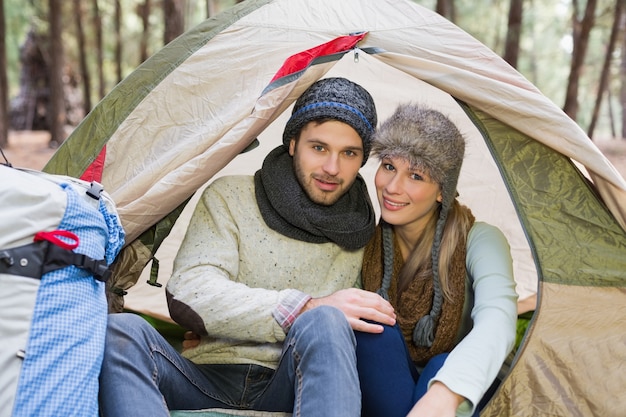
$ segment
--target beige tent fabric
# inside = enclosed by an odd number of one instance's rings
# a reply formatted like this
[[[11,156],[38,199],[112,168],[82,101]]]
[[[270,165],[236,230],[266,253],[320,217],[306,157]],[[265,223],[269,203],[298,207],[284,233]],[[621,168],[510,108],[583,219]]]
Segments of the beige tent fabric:
[[[236,173],[250,174],[260,167],[263,157],[279,142],[293,99],[319,76],[345,76],[365,86],[375,98],[380,121],[390,114],[400,101],[413,101],[434,105],[455,120],[469,143],[459,185],[461,200],[472,208],[478,218],[501,227],[511,244],[518,292],[522,298],[537,292],[537,275],[528,245],[497,168],[490,157],[483,139],[450,94],[571,158],[586,170],[619,224],[626,229],[626,181],[571,119],[494,53],[438,15],[406,0],[318,0],[314,3],[303,0],[275,0],[235,22],[166,76],[128,116],[107,144],[108,157],[103,181],[116,203],[130,241],[195,191],[218,176]],[[610,340],[598,340],[592,349],[580,350],[588,343],[567,343],[574,325],[586,338],[602,327],[624,328],[624,290],[542,285],[541,307],[529,339],[495,401],[489,407],[485,415],[573,415],[616,416],[625,409],[621,391],[626,384],[618,366],[606,370],[606,363],[623,364],[624,338],[618,330]],[[263,93],[275,73],[289,56],[357,30],[369,32],[356,50],[347,54],[339,61],[314,67],[301,78]],[[142,278],[126,297],[127,307],[169,320],[162,288],[148,287]],[[171,272],[171,262],[196,200],[192,200],[169,237],[157,253],[161,267],[158,280],[164,285]],[[606,306],[606,302],[616,306],[613,317],[593,315],[593,305]],[[377,162],[372,159],[362,170],[374,201],[371,183]],[[258,149],[236,157],[256,136],[261,141]],[[577,306],[585,311],[579,315],[566,314]],[[377,54],[368,55],[365,51],[378,47]]]
[[[301,12],[280,21],[279,1],[266,6],[235,23],[231,29],[213,39],[203,50],[166,78],[144,101],[160,103],[138,107],[109,142],[107,165],[116,166],[116,170],[105,170],[104,182],[113,193],[130,240],[142,230],[146,222],[153,222],[173,209],[186,194],[218,176],[233,173],[251,174],[258,169],[265,154],[278,144],[289,112],[280,114],[308,85],[328,71],[327,76],[346,76],[364,85],[374,96],[381,121],[400,101],[418,101],[442,108],[454,117],[468,139],[468,153],[459,185],[461,200],[477,212],[478,218],[502,227],[512,247],[519,297],[524,298],[536,293],[537,277],[526,239],[501,181],[496,167],[489,157],[479,133],[444,90],[487,112],[548,145],[581,156],[577,159],[590,170],[613,213],[619,215],[625,206],[626,186],[623,179],[579,127],[518,73],[491,51],[439,16],[404,2],[389,2],[402,7],[394,8],[384,2],[372,3],[372,16],[362,16],[362,27],[370,30],[361,46],[393,51],[369,55],[362,51],[348,54],[337,64],[329,63],[316,67],[296,84],[287,84],[256,99],[288,56],[346,33],[331,27],[343,28],[355,24],[337,17],[345,5],[332,5],[341,9],[318,21]],[[127,298],[127,306],[167,319],[160,290],[147,288],[140,283]],[[159,281],[166,282],[170,271],[168,262],[177,249],[168,247],[171,252],[156,254],[162,263]],[[259,133],[261,147],[246,155],[239,156],[223,167]],[[129,155],[144,155],[147,148],[150,153],[148,167],[127,160]],[[255,48],[248,62],[248,45],[232,39],[244,35]],[[376,164],[371,160],[362,171],[371,182]],[[178,138],[197,138],[198,145],[190,150]],[[194,151],[199,147],[205,151],[188,162],[186,152]],[[277,26],[260,36],[259,32],[270,20]],[[152,139],[149,147],[135,136],[140,132]],[[195,96],[182,98],[181,89],[194,89]],[[155,195],[163,195],[158,206],[147,203]],[[225,70],[231,64],[237,66],[236,76]],[[131,188],[123,185],[132,175],[136,177]],[[151,188],[154,174],[163,178]],[[189,80],[177,71],[196,74]],[[152,294],[160,300],[154,304],[146,294]],[[490,189],[478,186],[489,179]],[[232,50],[231,42],[238,42],[237,52]],[[414,45],[405,39],[420,39]],[[286,29],[289,33],[289,43],[284,38]],[[260,60],[259,49],[267,52]],[[202,77],[213,76],[202,84]]]
[[[450,96],[431,86],[382,63],[377,59],[361,52],[358,63],[354,63],[354,55],[350,53],[332,67],[324,66],[325,76],[345,76],[366,87],[372,94],[376,103],[380,121],[390,115],[399,102],[408,101],[420,102],[439,109],[453,119],[467,139],[467,150],[459,184],[460,200],[471,207],[478,219],[497,225],[506,235],[513,252],[515,273],[520,297],[527,297],[535,293],[537,288],[537,275],[528,244],[505,186],[480,134],[464,112]],[[237,156],[212,178],[232,174],[253,174],[260,166],[265,155],[281,142],[283,128],[290,114],[290,109],[282,114],[259,135],[260,147],[250,152]],[[146,313],[165,320],[169,320],[163,289],[151,287],[146,283],[150,271],[146,270],[136,285],[129,290],[125,304],[127,308]],[[157,253],[160,264],[158,281],[165,284],[171,273],[173,259],[184,234],[189,217],[196,202],[194,198],[184,211],[171,234]],[[360,172],[367,181],[373,205],[379,210],[372,180],[379,161],[372,157]],[[315,74],[306,74],[298,85],[293,88],[292,95],[297,96],[307,83],[311,83],[321,75],[317,67]],[[381,78],[396,80],[392,85],[381,82]],[[286,94],[279,88],[275,93],[280,96]],[[484,187],[487,182],[490,188]]]
[[[548,416],[581,416],[623,417],[626,409],[626,397],[623,392],[626,385],[626,371],[624,373],[626,336],[626,290],[617,288],[579,287],[544,283],[541,288],[542,306],[535,316],[532,331],[509,375],[500,387],[500,391],[480,415],[484,417],[508,416],[523,417]],[[613,336],[606,338],[606,328],[614,329]],[[605,305],[612,305],[613,309],[607,310]]]
[[[625,228],[626,182],[576,124],[493,52],[438,15],[408,1],[398,0],[356,0],[316,2],[315,13],[303,13],[310,5],[304,0],[277,0],[249,14],[215,37],[167,76],[126,119],[108,143],[104,183],[112,191],[130,241],[139,235],[146,224],[152,224],[175,207],[196,188],[207,181],[251,141],[271,120],[261,115],[276,115],[270,108],[260,109],[256,101],[286,57],[354,31],[368,31],[360,48],[375,47],[386,51],[375,58],[446,91],[556,149],[578,160],[597,176],[596,182],[613,184],[599,187],[619,221]],[[388,85],[392,79],[381,73],[377,80]],[[186,146],[189,141],[197,143],[194,147]],[[160,181],[152,186],[155,176]]]

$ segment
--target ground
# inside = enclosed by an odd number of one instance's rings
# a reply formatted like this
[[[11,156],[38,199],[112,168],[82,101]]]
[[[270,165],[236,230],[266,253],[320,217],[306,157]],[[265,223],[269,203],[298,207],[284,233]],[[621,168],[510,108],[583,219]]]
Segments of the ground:
[[[49,133],[44,131],[15,131],[9,133],[9,146],[3,149],[4,157],[0,156],[0,163],[6,163],[4,156],[12,166],[19,168],[27,168],[41,170],[56,151],[48,146],[49,138]]]
[[[16,131],[9,134],[9,146],[3,150],[4,154],[10,163],[15,167],[41,170],[56,151],[48,147],[49,135],[47,132],[37,131]],[[611,162],[622,176],[626,178],[626,140],[616,139],[603,139],[595,141],[598,147]],[[5,163],[4,159],[0,154],[0,163]]]

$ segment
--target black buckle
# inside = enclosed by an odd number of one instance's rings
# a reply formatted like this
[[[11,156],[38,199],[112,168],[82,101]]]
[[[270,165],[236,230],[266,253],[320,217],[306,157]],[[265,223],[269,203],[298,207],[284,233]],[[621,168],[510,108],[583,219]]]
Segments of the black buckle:
[[[85,269],[93,274],[94,278],[102,282],[106,282],[111,275],[111,271],[104,260],[96,260],[83,254],[76,254],[76,259],[75,264],[77,267]]]
[[[89,271],[94,277],[98,281],[106,282],[111,275],[112,271],[107,265],[105,260],[96,260],[84,254],[75,253],[68,249],[64,249],[47,241],[40,241],[18,247],[2,250],[0,252],[0,273],[4,273],[38,279],[46,273],[54,271],[72,265]]]

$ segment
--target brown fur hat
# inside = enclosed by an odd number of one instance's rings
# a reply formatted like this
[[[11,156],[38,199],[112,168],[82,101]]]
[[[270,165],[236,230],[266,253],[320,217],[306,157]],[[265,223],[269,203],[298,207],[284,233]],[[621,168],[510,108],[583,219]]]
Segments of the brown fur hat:
[[[373,137],[372,153],[382,159],[386,157],[401,158],[407,160],[412,168],[423,171],[435,182],[441,186],[443,195],[451,194],[454,199],[458,178],[458,174],[464,157],[465,141],[454,123],[438,111],[412,104],[401,104],[389,119],[383,122]]]

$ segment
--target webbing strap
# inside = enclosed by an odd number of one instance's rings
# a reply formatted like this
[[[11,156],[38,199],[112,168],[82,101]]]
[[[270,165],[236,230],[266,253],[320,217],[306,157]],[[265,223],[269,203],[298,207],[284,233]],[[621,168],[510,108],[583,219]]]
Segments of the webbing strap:
[[[62,248],[46,240],[42,240],[29,244],[14,248],[0,250],[0,273],[4,273],[8,274],[40,279],[43,274],[50,272],[72,265],[87,270],[98,280],[104,282],[109,278],[111,271],[105,260],[96,260],[86,255],[73,252],[72,250]]]

